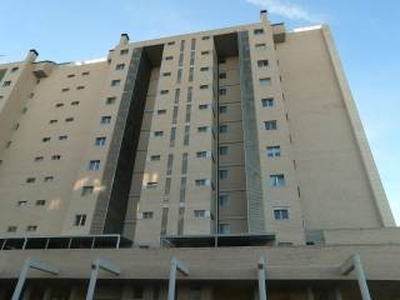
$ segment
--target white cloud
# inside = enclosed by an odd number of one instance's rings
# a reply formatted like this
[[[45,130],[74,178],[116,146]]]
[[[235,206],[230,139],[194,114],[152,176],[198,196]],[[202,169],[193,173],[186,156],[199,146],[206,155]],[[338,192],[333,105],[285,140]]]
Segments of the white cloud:
[[[311,22],[316,22],[319,20],[309,12],[303,8],[286,0],[246,0],[247,2],[257,6],[264,9],[267,9],[269,13],[282,16],[290,19],[297,20],[303,20]]]

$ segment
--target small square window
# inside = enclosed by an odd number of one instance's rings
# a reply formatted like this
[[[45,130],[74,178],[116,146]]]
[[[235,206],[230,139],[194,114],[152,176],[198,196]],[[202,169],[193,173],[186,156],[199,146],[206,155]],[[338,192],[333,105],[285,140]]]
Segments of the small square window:
[[[196,153],[196,157],[199,158],[205,158],[209,156],[208,153],[210,152],[206,151],[199,151],[197,152]]]
[[[164,133],[163,131],[154,131],[153,135],[155,136],[153,137],[162,137]]]
[[[199,110],[204,110],[209,108],[209,104],[201,104],[198,106]]]
[[[3,86],[3,87],[7,87],[11,85],[11,81],[4,81]]]
[[[104,146],[106,143],[106,137],[97,137],[95,140],[95,146]]]
[[[207,185],[207,181],[209,180],[205,179],[198,179],[196,180],[195,181],[195,185],[198,186],[205,186]]]
[[[80,90],[86,89],[85,88],[85,86],[79,86],[75,89]]]
[[[88,170],[95,171],[99,170],[100,168],[100,160],[92,160],[89,162],[88,169]]]
[[[62,103],[58,103],[54,106],[58,108],[60,107],[63,107],[65,105]]]
[[[61,92],[68,92],[70,89],[71,88],[62,88]]]
[[[19,71],[19,67],[14,67],[11,69],[11,73],[13,73],[17,71],[18,69]]]
[[[227,78],[227,74],[225,73],[220,73],[219,75],[219,79],[226,79]]]
[[[169,90],[162,90],[161,89],[160,94],[168,94],[169,92]]]
[[[208,128],[210,127],[207,126],[201,126],[197,128],[197,130],[199,133],[203,133],[208,132]]]
[[[173,60],[173,56],[167,56],[166,55],[165,60]]]
[[[116,97],[108,97],[106,100],[106,105],[112,105],[116,103]]]
[[[269,121],[265,121],[264,124],[265,130],[277,130],[277,121],[275,120],[271,120]]]
[[[115,68],[115,70],[124,70],[125,66],[125,64],[117,64]]]
[[[43,181],[46,182],[52,182],[54,180],[54,176],[47,176],[45,177],[44,177]]]
[[[229,234],[231,231],[230,224],[222,223],[220,224],[219,225],[219,233],[222,234]]]
[[[194,215],[195,219],[202,219],[206,217],[206,211],[204,210],[194,210]]]
[[[65,121],[66,122],[73,122],[74,120],[74,118],[72,117],[68,117],[70,118],[66,118]]]
[[[209,87],[209,85],[200,85],[200,89],[208,89]]]
[[[265,107],[273,107],[274,105],[274,99],[272,98],[265,98],[261,99],[262,106]]]
[[[228,132],[228,127],[225,123],[224,125],[220,125],[219,128],[219,133],[223,134]]]
[[[200,70],[202,72],[210,70],[209,69],[209,67],[201,67]]]
[[[260,28],[256,28],[258,29],[254,29],[254,35],[263,35],[264,33],[264,29]]]
[[[271,78],[260,78],[259,80],[260,86],[271,86],[272,82],[271,83]]]
[[[66,135],[62,135],[57,138],[60,140],[67,140],[68,136]]]
[[[209,55],[210,53],[210,51],[203,51],[202,50],[201,55]]]
[[[221,88],[220,90],[219,88],[219,95],[226,95],[227,94],[227,90],[225,88]]]
[[[46,200],[40,199],[38,201],[37,199],[35,203],[36,205],[37,206],[45,206],[46,202]]]
[[[44,157],[42,156],[39,156],[35,157],[34,161],[37,162],[43,161],[44,159]]]
[[[220,114],[224,114],[227,113],[228,109],[227,106],[223,105],[222,105],[220,106],[219,107],[219,112]]]
[[[146,189],[154,189],[158,187],[158,182],[147,182],[145,186]]]
[[[171,41],[166,44],[170,46],[175,45],[175,41]]]
[[[220,180],[224,180],[228,179],[228,170],[220,170],[218,171],[219,177]]]
[[[87,76],[91,73],[88,71],[84,71],[83,73],[82,71],[82,76]]]
[[[36,180],[36,178],[34,177],[30,177],[26,179],[26,183],[34,183]]]
[[[17,207],[24,207],[28,205],[28,201],[26,200],[19,200],[17,203]]]
[[[94,190],[94,186],[83,186],[81,192],[81,196],[83,197],[93,194]]]
[[[52,155],[51,158],[51,160],[61,160],[61,155]]]
[[[219,62],[219,64],[226,64],[226,59],[220,59]]]
[[[34,225],[29,225],[26,227],[26,231],[29,232],[33,232],[37,231],[38,226]]]
[[[100,124],[110,124],[111,122],[111,116],[102,116],[100,120]]]
[[[129,49],[124,49],[120,50],[120,55],[127,55],[129,53]]]
[[[281,153],[280,146],[268,146],[266,149],[267,158],[268,157],[272,157],[270,158],[276,157],[280,157]]]
[[[49,142],[51,139],[51,137],[44,137],[43,139],[42,137],[42,142]]]
[[[227,195],[222,195],[224,194],[220,195],[219,196],[219,205],[223,207],[224,206],[228,206],[230,202],[229,196]]]
[[[227,155],[228,153],[228,146],[219,146],[219,155]]]
[[[160,161],[161,157],[161,155],[151,155],[150,157],[150,161]]]
[[[142,213],[142,218],[145,219],[153,219],[153,215],[154,215],[152,211],[147,211]]]
[[[161,75],[164,77],[170,77],[171,76],[171,72],[165,72]]]
[[[209,40],[210,38],[210,36],[204,36],[203,35],[202,40]]]
[[[15,233],[17,230],[17,226],[8,226],[7,228],[7,232],[11,233]]]
[[[112,80],[111,82],[111,86],[115,87],[116,86],[120,86],[121,82],[121,80],[117,79],[116,80]]]
[[[289,218],[289,214],[288,209],[274,209],[274,219],[277,220],[288,220]]]
[[[157,110],[157,115],[162,115],[166,114],[166,109],[161,109]]]
[[[270,179],[269,182],[270,187],[281,187],[285,185],[285,179],[284,174],[274,174],[269,176]]]
[[[74,226],[84,226],[86,222],[86,215],[84,214],[77,214],[79,215],[75,215],[74,224]]]
[[[266,50],[266,44],[264,43],[260,43],[255,45],[256,50]]]
[[[259,60],[257,61],[257,65],[259,68],[263,68],[268,67],[269,63],[268,64],[268,60]]]
[[[73,106],[75,106],[79,105],[80,102],[78,101],[75,101],[71,102],[72,107]]]

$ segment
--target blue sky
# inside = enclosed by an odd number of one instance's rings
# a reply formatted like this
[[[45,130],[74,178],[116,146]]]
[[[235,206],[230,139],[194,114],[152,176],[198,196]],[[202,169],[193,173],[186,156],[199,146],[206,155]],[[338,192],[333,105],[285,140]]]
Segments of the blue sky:
[[[400,24],[397,11],[400,11],[400,2],[391,0],[377,4],[363,0],[338,1],[326,0],[313,1],[307,0],[220,0],[184,1],[176,0],[164,1],[158,0],[136,1],[131,0],[63,1],[38,0],[34,1],[12,0],[1,3],[0,63],[23,59],[30,48],[36,48],[40,55],[40,59],[62,62],[105,57],[109,49],[116,45],[122,32],[128,33],[132,40],[142,40],[183,33],[257,22],[260,8],[269,9],[271,22],[285,22],[288,29],[322,23],[329,23],[358,108],[391,206],[398,224],[400,224],[400,143],[398,130],[400,126],[400,102],[398,98],[400,91],[399,71],[400,67],[400,36],[397,32]]]

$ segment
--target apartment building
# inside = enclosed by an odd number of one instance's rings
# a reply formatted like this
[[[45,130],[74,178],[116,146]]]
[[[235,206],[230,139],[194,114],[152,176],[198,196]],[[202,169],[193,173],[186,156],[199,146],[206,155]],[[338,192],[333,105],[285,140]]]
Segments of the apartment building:
[[[84,299],[91,266],[100,268],[92,261],[100,257],[118,264],[121,281],[108,274],[100,274],[94,299],[166,299],[175,276],[169,270],[183,261],[190,271],[172,295],[184,299],[262,299],[260,267],[268,273],[267,295],[273,299],[366,299],[366,292],[389,299],[400,296],[394,287],[399,275],[395,254],[399,249],[399,234],[392,215],[329,30],[326,25],[287,32],[283,24],[270,24],[263,10],[258,23],[146,41],[131,42],[127,34],[122,34],[119,43],[104,59],[60,64],[50,61],[37,61],[37,50],[30,50],[25,60],[0,65],[0,216],[2,270],[0,299],[8,299],[18,289],[14,287],[25,259],[45,261],[57,267],[58,277],[33,273],[22,291],[25,299]],[[366,267],[367,282],[359,279],[361,294],[356,280],[338,267],[357,251]]]

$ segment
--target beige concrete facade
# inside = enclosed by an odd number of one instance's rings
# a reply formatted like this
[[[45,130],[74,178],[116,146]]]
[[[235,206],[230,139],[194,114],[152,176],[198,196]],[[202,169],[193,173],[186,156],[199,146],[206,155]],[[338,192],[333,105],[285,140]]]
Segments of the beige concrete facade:
[[[392,285],[399,277],[395,256],[400,242],[397,229],[327,25],[286,33],[283,24],[270,24],[264,13],[259,23],[140,42],[130,42],[128,35],[122,34],[119,42],[104,59],[62,64],[37,60],[37,51],[31,50],[24,61],[0,65],[0,248],[0,285],[6,286],[17,278],[24,259],[29,258],[47,261],[61,268],[57,280],[34,272],[28,282],[24,299],[83,299],[91,261],[100,256],[122,266],[121,280],[102,274],[96,299],[166,299],[169,262],[174,255],[187,262],[191,269],[190,276],[178,284],[178,299],[256,299],[257,261],[262,254],[267,257],[267,277],[271,282],[270,299],[361,299],[354,278],[342,275],[337,267],[353,253],[360,252],[373,295],[384,295],[381,299],[400,299]],[[69,237],[100,237],[109,234],[118,234],[132,241],[132,249],[95,250],[97,241],[72,243]],[[0,299],[7,299],[11,289],[3,287]],[[64,236],[67,247],[55,240]]]

